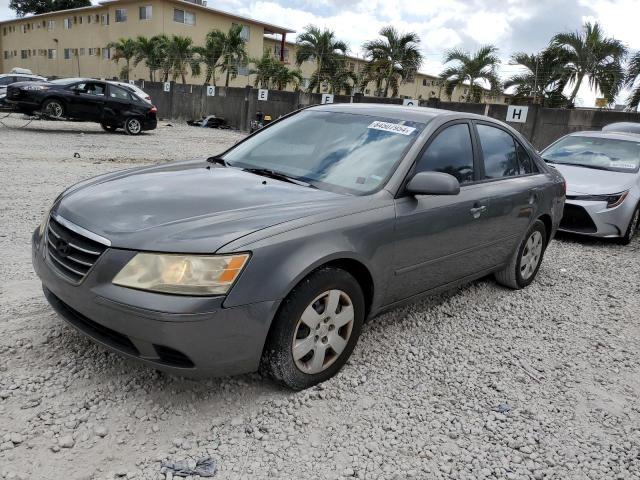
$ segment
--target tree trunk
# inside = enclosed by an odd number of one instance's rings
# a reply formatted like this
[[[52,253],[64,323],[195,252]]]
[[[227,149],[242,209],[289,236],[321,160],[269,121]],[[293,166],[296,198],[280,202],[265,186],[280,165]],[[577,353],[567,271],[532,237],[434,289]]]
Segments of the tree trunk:
[[[576,84],[569,99],[570,103],[574,103],[576,97],[581,84],[585,74],[581,74],[576,82]]]
[[[321,80],[321,74],[322,62],[321,58],[319,58],[317,64],[317,84],[316,93],[320,94]]]
[[[227,65],[226,78],[225,83],[225,87],[229,87],[230,73],[229,65]]]

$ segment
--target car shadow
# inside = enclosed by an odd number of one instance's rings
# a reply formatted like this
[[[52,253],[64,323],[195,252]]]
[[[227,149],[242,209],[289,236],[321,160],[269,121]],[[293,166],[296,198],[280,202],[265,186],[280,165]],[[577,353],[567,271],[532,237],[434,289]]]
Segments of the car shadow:
[[[585,245],[596,246],[604,246],[619,245],[618,239],[614,238],[607,238],[595,237],[567,232],[562,232],[558,231],[555,236],[555,240],[559,240],[565,242],[577,243]]]

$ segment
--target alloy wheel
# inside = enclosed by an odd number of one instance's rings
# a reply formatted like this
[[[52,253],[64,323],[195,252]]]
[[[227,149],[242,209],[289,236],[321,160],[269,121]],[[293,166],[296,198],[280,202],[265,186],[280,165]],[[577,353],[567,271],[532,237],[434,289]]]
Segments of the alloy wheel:
[[[141,125],[139,120],[135,119],[132,119],[128,120],[128,129],[132,134],[136,134],[140,133],[141,129]]]
[[[541,259],[542,254],[543,242],[542,234],[538,231],[534,231],[527,240],[522,255],[520,263],[520,273],[523,280],[528,280],[536,270]]]
[[[638,231],[640,227],[640,208],[637,208],[635,211],[633,216],[631,222],[629,237],[630,239],[633,238]]]
[[[58,118],[62,117],[63,113],[63,108],[61,104],[57,102],[51,102],[47,104],[46,109],[46,113],[50,116],[54,118]]]
[[[337,360],[346,347],[352,332],[355,318],[352,300],[343,290],[329,290],[317,296],[306,308],[298,321],[293,338],[292,353],[296,367],[301,371],[307,374],[316,374],[325,370]]]

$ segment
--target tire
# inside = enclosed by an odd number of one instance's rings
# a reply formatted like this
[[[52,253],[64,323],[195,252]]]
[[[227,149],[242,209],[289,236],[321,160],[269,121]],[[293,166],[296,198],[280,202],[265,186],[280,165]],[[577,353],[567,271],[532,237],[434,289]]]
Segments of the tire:
[[[124,129],[127,134],[132,135],[139,135],[142,131],[142,123],[139,117],[128,117],[124,124]]]
[[[64,118],[65,112],[64,105],[61,100],[55,99],[51,99],[44,102],[42,108],[42,112],[50,118],[56,119],[60,119]]]
[[[495,273],[495,277],[498,283],[504,286],[514,289],[521,289],[533,282],[540,268],[546,247],[546,227],[542,221],[536,220],[531,226],[524,238],[512,256],[507,266],[502,270]]]
[[[113,125],[102,123],[101,124],[102,129],[108,132],[112,133],[116,131],[117,129],[117,127]]]
[[[640,203],[636,208],[632,216],[626,232],[624,236],[620,238],[619,243],[623,245],[629,245],[634,237],[638,231],[640,227]]]
[[[326,267],[315,271],[299,283],[284,300],[275,318],[262,355],[260,371],[277,382],[294,390],[306,389],[329,379],[339,371],[349,358],[356,344],[363,325],[365,313],[365,304],[363,292],[356,279],[344,270]],[[333,313],[326,312],[326,308],[331,305],[336,305]]]

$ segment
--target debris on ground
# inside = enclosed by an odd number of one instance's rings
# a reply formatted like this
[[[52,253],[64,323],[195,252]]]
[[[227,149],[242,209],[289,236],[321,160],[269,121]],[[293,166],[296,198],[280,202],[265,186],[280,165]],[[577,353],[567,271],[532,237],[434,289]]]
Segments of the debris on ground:
[[[187,120],[187,125],[205,128],[228,129],[230,128],[224,118],[217,117],[214,115],[205,116],[199,120]]]
[[[193,475],[198,475],[201,477],[213,477],[216,471],[216,462],[214,458],[210,456],[207,456],[196,459],[187,459],[174,462],[162,462],[161,467],[161,473],[171,472],[175,476],[185,477]]]

